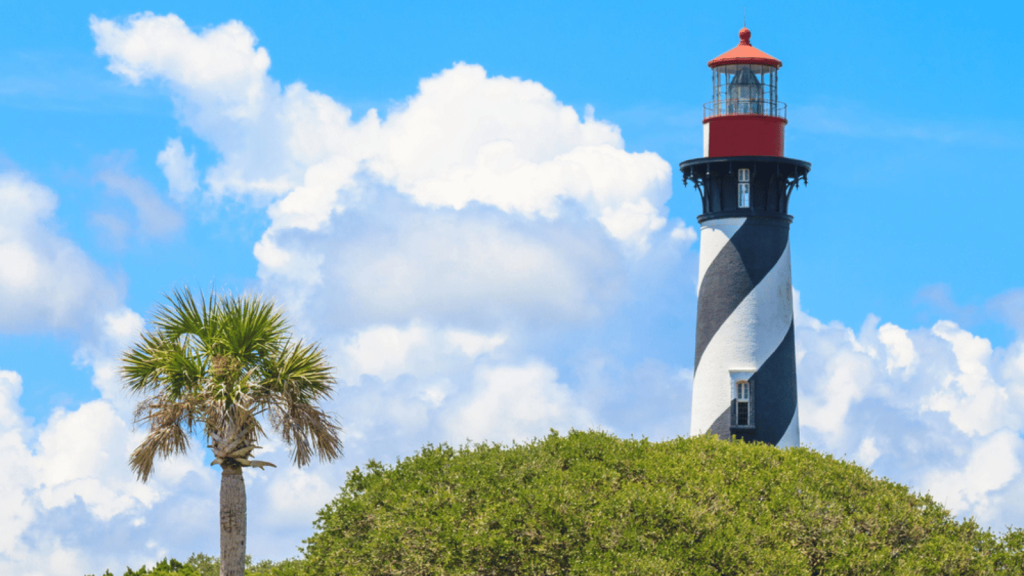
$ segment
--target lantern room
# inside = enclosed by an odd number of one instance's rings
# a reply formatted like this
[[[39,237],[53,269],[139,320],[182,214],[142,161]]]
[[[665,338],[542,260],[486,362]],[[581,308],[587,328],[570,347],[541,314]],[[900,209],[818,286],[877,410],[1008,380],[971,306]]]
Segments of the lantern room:
[[[786,122],[786,105],[778,101],[777,78],[782,62],[750,45],[751,31],[744,27],[739,34],[739,45],[707,63],[713,72],[713,100],[704,105],[704,157],[753,156],[784,156],[784,129]]]

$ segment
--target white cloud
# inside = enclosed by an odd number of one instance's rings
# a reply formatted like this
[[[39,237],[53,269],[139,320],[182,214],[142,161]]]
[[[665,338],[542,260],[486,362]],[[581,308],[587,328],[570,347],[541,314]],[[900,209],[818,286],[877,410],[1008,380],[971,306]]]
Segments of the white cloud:
[[[219,102],[233,118],[252,118],[258,109],[270,60],[265,48],[254,49],[256,40],[251,31],[236,21],[205,30],[199,35],[193,34],[181,19],[174,15],[158,17],[150,13],[132,15],[124,25],[92,16],[89,23],[96,40],[96,53],[110,58],[109,70],[137,85],[144,79],[161,78],[188,92],[191,99],[203,102]]]
[[[1019,340],[1005,349],[995,349],[987,339],[966,331],[949,320],[938,321],[930,328],[905,329],[870,316],[858,333],[836,322],[825,324],[798,311],[797,318],[798,369],[802,440],[818,449],[837,454],[850,454],[862,465],[871,466],[877,474],[930,493],[956,513],[976,518],[999,529],[1008,524],[1020,524],[1024,508],[1018,495],[1024,488],[1021,463],[1024,401],[1024,343]]]
[[[694,229],[680,222],[671,230],[670,237],[672,240],[682,244],[687,248],[697,240],[697,234]]]
[[[92,515],[101,520],[105,520],[138,507],[149,507],[158,497],[153,487],[135,482],[125,465],[132,448],[129,426],[117,415],[109,403],[99,400],[84,404],[75,411],[56,410],[39,436],[38,462],[41,488],[37,493],[40,501],[46,509],[67,506],[80,498]]]
[[[340,340],[332,350],[344,385],[338,393],[337,408],[343,419],[349,437],[375,441],[382,431],[393,440],[396,431],[413,448],[417,439],[432,438],[462,442],[466,437],[451,437],[446,422],[457,420],[456,410],[468,401],[474,387],[474,375],[484,363],[490,362],[508,337],[504,334],[490,334],[461,329],[446,328],[415,322],[405,327],[384,325],[368,328]]]
[[[337,486],[325,482],[325,477],[306,470],[289,467],[275,471],[270,477],[266,491],[269,508],[257,512],[264,514],[276,523],[281,522],[300,526],[304,529],[308,529],[311,519],[316,517],[316,513],[337,496]]]
[[[815,320],[804,318],[815,332],[804,337],[797,335],[797,355],[800,367],[807,371],[813,371],[814,387],[803,385],[805,379],[801,378],[800,419],[803,428],[811,428],[826,434],[841,435],[847,430],[846,418],[851,406],[870,392],[879,393],[884,391],[870,389],[877,383],[875,362],[871,353],[857,339],[852,330],[834,323],[827,326]],[[807,351],[805,343],[812,340],[815,348]],[[821,333],[827,334],[829,338],[820,338]]]
[[[509,443],[515,440],[524,441],[543,436],[552,428],[564,431],[570,428],[587,429],[594,427],[596,423],[592,415],[580,406],[581,402],[567,386],[559,382],[557,372],[543,362],[533,361],[522,365],[480,367],[475,374],[473,391],[469,401],[459,408],[455,414],[445,422],[449,437],[464,438],[477,442],[483,441]]]
[[[969,333],[948,321],[939,321],[932,329],[932,333],[949,343],[958,368],[947,376],[930,398],[929,409],[949,413],[951,422],[960,430],[970,435],[981,434],[987,435],[1008,424],[1019,425],[1019,417],[1006,413],[1004,407],[1009,399],[1007,390],[995,382],[987,367],[992,361],[993,350],[989,341]]]
[[[507,335],[501,334],[487,335],[465,330],[448,330],[445,334],[445,339],[449,345],[457,349],[470,358],[475,358],[481,354],[491,352],[503,344],[507,339]]]
[[[288,295],[292,310],[306,309],[309,316],[333,321],[335,329],[378,324],[404,324],[414,319],[495,332],[509,322],[548,325],[558,322],[580,322],[601,316],[602,309],[622,298],[624,289],[624,258],[597,228],[561,222],[533,221],[509,216],[491,209],[461,212],[425,209],[382,191],[380,201],[365,210],[351,211],[337,217],[330,228],[315,234],[294,232],[277,236],[273,246],[285,249],[277,267],[261,263],[260,278],[277,292]],[[268,244],[261,242],[257,254]]]
[[[198,177],[195,167],[195,152],[189,155],[185,155],[184,146],[179,138],[168,139],[167,146],[157,155],[157,165],[161,167],[168,181],[171,197],[176,201],[181,202],[188,198],[190,194],[198,188]]]
[[[422,205],[461,208],[473,201],[496,206],[507,212],[554,217],[561,213],[561,203],[572,199],[585,206],[590,217],[601,220],[614,238],[640,243],[666,223],[660,212],[669,194],[670,166],[654,153],[631,154],[623,152],[623,142],[617,126],[585,117],[582,123],[575,110],[556,101],[554,94],[537,83],[516,78],[488,78],[481,66],[458,65],[420,83],[420,93],[408,100],[405,108],[391,111],[382,127],[386,152],[372,161],[374,167],[401,191],[410,194]]]
[[[909,336],[907,331],[890,323],[886,323],[878,329],[879,340],[886,346],[886,368],[890,375],[899,369],[912,371],[918,361],[919,357]]]
[[[80,345],[74,356],[75,364],[92,367],[92,384],[98,390],[105,401],[112,404],[121,414],[130,414],[133,406],[131,398],[123,392],[118,366],[120,353],[131,345],[143,331],[144,321],[139,314],[125,307],[122,307],[106,313],[102,316],[94,333]]]
[[[465,360],[472,360],[484,353],[493,351],[508,338],[502,334],[487,334],[464,330],[435,330],[417,323],[403,329],[393,326],[378,326],[361,331],[349,339],[342,349],[343,357],[350,359],[348,373],[353,376],[370,375],[390,380],[409,372],[421,373],[424,366],[437,364],[438,356],[465,356]]]
[[[987,437],[972,450],[963,469],[957,470],[940,469],[929,471],[923,481],[923,488],[948,507],[955,513],[963,513],[973,509],[983,512],[983,516],[990,518],[993,514],[990,494],[1006,486],[1013,480],[1020,481],[1021,464],[1020,458],[1024,449],[1024,442],[1018,433],[1004,430]]]
[[[45,329],[82,329],[120,301],[119,289],[108,280],[102,270],[74,243],[56,233],[52,220],[58,199],[50,190],[17,173],[8,172],[0,174],[0,222],[0,299],[4,304],[0,309],[0,331],[6,332]]]
[[[866,467],[870,467],[882,453],[877,446],[876,439],[872,437],[868,437],[862,441],[855,455],[855,461],[860,465]]]
[[[17,545],[0,553],[0,572],[7,574],[17,574],[21,576],[79,576],[82,572],[82,567],[89,563],[80,550],[68,549],[59,538],[51,536],[47,538],[41,538],[37,545],[32,547]]]
[[[427,339],[430,335],[424,327],[412,327],[402,330],[392,326],[382,326],[363,331],[355,336],[352,343],[345,350],[346,354],[353,359],[355,373],[373,375],[388,379],[399,376],[405,368],[411,347],[418,345],[422,346],[427,343]]]
[[[665,226],[664,205],[670,193],[670,165],[654,153],[626,153],[618,127],[563,105],[542,84],[517,78],[489,77],[481,66],[459,64],[421,82],[419,92],[380,120],[374,110],[355,123],[348,108],[297,83],[283,88],[266,74],[270,63],[266,50],[257,47],[254,34],[237,21],[194,33],[176,15],[156,16],[146,12],[119,23],[94,17],[90,22],[99,54],[109,58],[109,70],[136,84],[148,78],[163,81],[171,89],[182,121],[222,153],[222,162],[206,174],[213,195],[229,193],[279,199],[270,212],[276,228],[320,229],[331,215],[358,203],[364,192],[360,176],[392,186],[422,206],[462,209],[473,202],[497,207],[507,213],[554,218],[564,213],[566,202],[578,203],[590,218],[600,221],[612,237],[643,251],[651,233]]]
[[[17,373],[9,371],[0,371],[0,452],[5,462],[9,462],[7,473],[0,475],[0,550],[12,550],[21,534],[35,518],[35,510],[27,498],[22,487],[29,483],[35,474],[30,452],[24,443],[24,423],[20,407],[17,402],[22,392],[22,379]]]
[[[51,523],[57,518],[74,518],[73,525],[84,528],[83,522],[107,524],[113,520],[130,521],[137,518],[165,496],[174,482],[166,482],[166,473],[147,486],[137,482],[127,467],[127,456],[139,438],[110,403],[100,400],[88,402],[73,410],[56,409],[45,423],[35,426],[23,415],[18,402],[23,386],[22,377],[15,372],[0,370],[0,459],[13,465],[0,477],[0,572],[15,574],[81,574],[84,567],[90,565],[89,555],[68,541],[78,539],[79,534],[61,529],[65,522]],[[81,506],[86,517],[75,517],[74,508]]]

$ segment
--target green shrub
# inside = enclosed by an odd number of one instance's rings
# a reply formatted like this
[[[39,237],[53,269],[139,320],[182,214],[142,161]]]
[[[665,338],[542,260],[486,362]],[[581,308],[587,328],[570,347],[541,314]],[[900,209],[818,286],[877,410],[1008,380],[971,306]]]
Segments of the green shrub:
[[[174,559],[163,559],[150,571],[145,565],[138,570],[127,568],[123,576],[219,576],[220,570],[219,559],[203,554],[194,554],[184,563]],[[251,556],[247,556],[245,573],[249,576],[303,576],[302,568],[303,564],[302,560],[296,559],[290,559],[279,562],[274,562],[267,560],[253,563]],[[108,569],[103,576],[114,576]]]
[[[805,448],[781,450],[770,446],[702,437],[655,443],[644,440],[621,440],[602,432],[572,432],[567,436],[551,435],[523,446],[478,445],[470,447],[429,446],[390,467],[374,461],[352,471],[340,495],[317,515],[315,535],[305,541],[306,569],[311,576],[360,575],[442,575],[695,574],[1023,574],[1024,532],[1011,529],[1000,539],[971,520],[958,522],[929,496],[912,494],[906,487],[875,477],[860,467]]]

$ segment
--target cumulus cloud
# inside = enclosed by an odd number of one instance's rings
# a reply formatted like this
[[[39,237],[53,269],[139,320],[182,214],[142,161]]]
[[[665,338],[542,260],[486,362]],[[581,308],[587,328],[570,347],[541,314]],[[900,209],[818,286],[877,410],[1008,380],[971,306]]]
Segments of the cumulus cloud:
[[[551,428],[564,430],[573,427],[580,429],[593,428],[596,423],[567,386],[559,382],[557,372],[543,363],[535,361],[516,366],[481,367],[477,372],[471,397],[446,423],[451,435],[465,434],[467,438],[507,443],[516,440],[527,440],[541,436]]]
[[[271,476],[266,490],[269,507],[258,512],[264,513],[275,522],[282,522],[307,528],[311,518],[337,495],[336,486],[327,482],[323,473],[319,474],[296,468],[286,468]]]
[[[270,213],[276,228],[320,229],[330,216],[357,202],[361,194],[360,175],[389,185],[422,205],[461,209],[473,202],[493,206],[506,212],[550,218],[560,216],[566,202],[579,204],[615,238],[643,250],[650,234],[664,226],[664,204],[670,193],[670,166],[654,153],[627,153],[617,126],[595,119],[592,110],[582,117],[539,83],[515,78],[489,77],[481,66],[460,64],[420,83],[420,90],[381,120],[374,110],[355,123],[349,108],[298,83],[283,88],[266,74],[271,61],[250,30],[235,21],[194,34],[177,15],[159,16],[147,13],[119,22],[95,18],[90,21],[99,54],[109,58],[109,70],[136,84],[150,78],[164,82],[171,90],[184,124],[215,146],[224,158],[206,176],[212,193],[252,195],[277,200]]]
[[[424,366],[436,365],[436,359],[443,355],[449,355],[474,359],[482,354],[491,352],[505,342],[507,336],[500,334],[487,334],[455,329],[437,330],[418,324],[403,329],[393,326],[378,326],[357,333],[343,347],[343,358],[350,360],[344,372],[356,377],[367,375],[387,379],[392,379],[407,373],[421,373]]]
[[[75,364],[92,368],[92,383],[103,399],[115,405],[123,415],[131,412],[131,400],[123,393],[118,368],[118,361],[121,351],[126,350],[138,337],[144,329],[144,321],[139,314],[124,306],[104,314],[98,325],[98,329],[80,345],[74,356]]]
[[[168,181],[171,197],[178,202],[184,201],[193,192],[198,188],[198,177],[195,167],[195,152],[187,156],[180,138],[168,139],[167,146],[157,155],[157,165],[161,167]]]
[[[79,498],[91,513],[100,520],[107,520],[134,507],[151,505],[156,496],[152,487],[136,483],[122,465],[131,451],[129,427],[116,413],[109,403],[99,400],[84,404],[72,413],[59,408],[54,412],[38,438],[38,462],[41,484],[38,496],[45,509],[66,506]]]
[[[73,506],[82,506],[90,519],[105,522],[117,516],[136,516],[155,502],[161,489],[136,483],[124,464],[134,435],[121,417],[110,404],[102,400],[89,402],[72,411],[57,408],[45,424],[34,426],[23,415],[18,402],[23,386],[22,377],[13,371],[0,371],[0,459],[13,464],[0,480],[0,568],[4,573],[73,574],[87,562],[82,551],[66,545],[67,536],[55,527],[47,527],[45,520]]]
[[[0,309],[0,332],[18,332],[42,329],[47,330],[83,329],[106,311],[115,307],[120,300],[119,288],[107,279],[103,271],[74,243],[56,232],[53,216],[57,205],[57,197],[52,191],[19,173],[8,172],[0,174],[0,223],[0,299],[4,304]]]
[[[181,89],[189,91],[188,97],[194,101],[204,103],[216,101],[228,115],[238,118],[252,118],[259,108],[270,60],[265,48],[254,48],[256,40],[251,31],[236,21],[205,30],[199,35],[192,33],[181,19],[173,14],[163,17],[145,13],[132,16],[125,25],[91,16],[90,23],[96,42],[97,54],[110,57],[109,70],[137,85],[145,79],[161,78]]]
[[[499,330],[510,323],[518,325],[547,326],[592,320],[624,296],[625,264],[620,253],[596,225],[526,219],[483,208],[461,212],[445,209],[425,209],[385,191],[380,200],[368,210],[352,210],[336,217],[332,226],[319,233],[295,231],[278,235],[272,245],[262,240],[256,247],[257,257],[283,247],[286,258],[260,267],[260,278],[276,292],[288,295],[291,307],[339,328],[383,324],[404,324],[414,319],[453,324],[477,330]]]
[[[587,428],[597,422],[573,391],[559,380],[556,368],[536,359],[512,364],[504,347],[508,335],[433,326],[417,322],[405,327],[379,326],[366,329],[340,341],[332,348],[345,384],[339,392],[337,405],[350,437],[375,443],[381,433],[392,443],[397,430],[402,449],[414,450],[425,437],[458,444],[465,442],[527,440],[551,429]]]
[[[977,517],[981,522],[999,529],[1008,524],[1019,524],[1024,512],[1017,495],[1024,487],[1021,471],[1024,391],[1024,341],[1018,340],[1005,349],[994,348],[989,340],[969,332],[948,319],[928,327],[905,329],[870,315],[858,332],[836,322],[826,324],[800,311],[797,316],[797,344],[802,440],[816,448],[837,454],[845,454],[883,476],[930,493],[957,514]]]
[[[997,514],[1007,502],[1000,502],[1000,506],[993,507],[992,498],[1000,499],[997,491],[1019,477],[1021,470],[1021,456],[1024,452],[1024,441],[1017,432],[1002,430],[987,437],[976,445],[968,456],[962,469],[939,469],[929,471],[923,480],[923,488],[955,513],[964,513],[972,510],[988,519]]]

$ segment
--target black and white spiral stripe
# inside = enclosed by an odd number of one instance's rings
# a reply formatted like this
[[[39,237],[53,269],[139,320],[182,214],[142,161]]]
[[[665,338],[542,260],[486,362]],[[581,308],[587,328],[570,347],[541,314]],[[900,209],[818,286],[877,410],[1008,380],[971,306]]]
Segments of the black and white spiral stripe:
[[[789,241],[789,222],[778,218],[737,217],[706,220],[702,225],[701,238],[695,366],[691,423],[691,436],[711,432],[723,438],[735,436],[785,447],[799,445],[793,309]],[[732,428],[734,395],[733,372],[751,374],[754,429]]]

